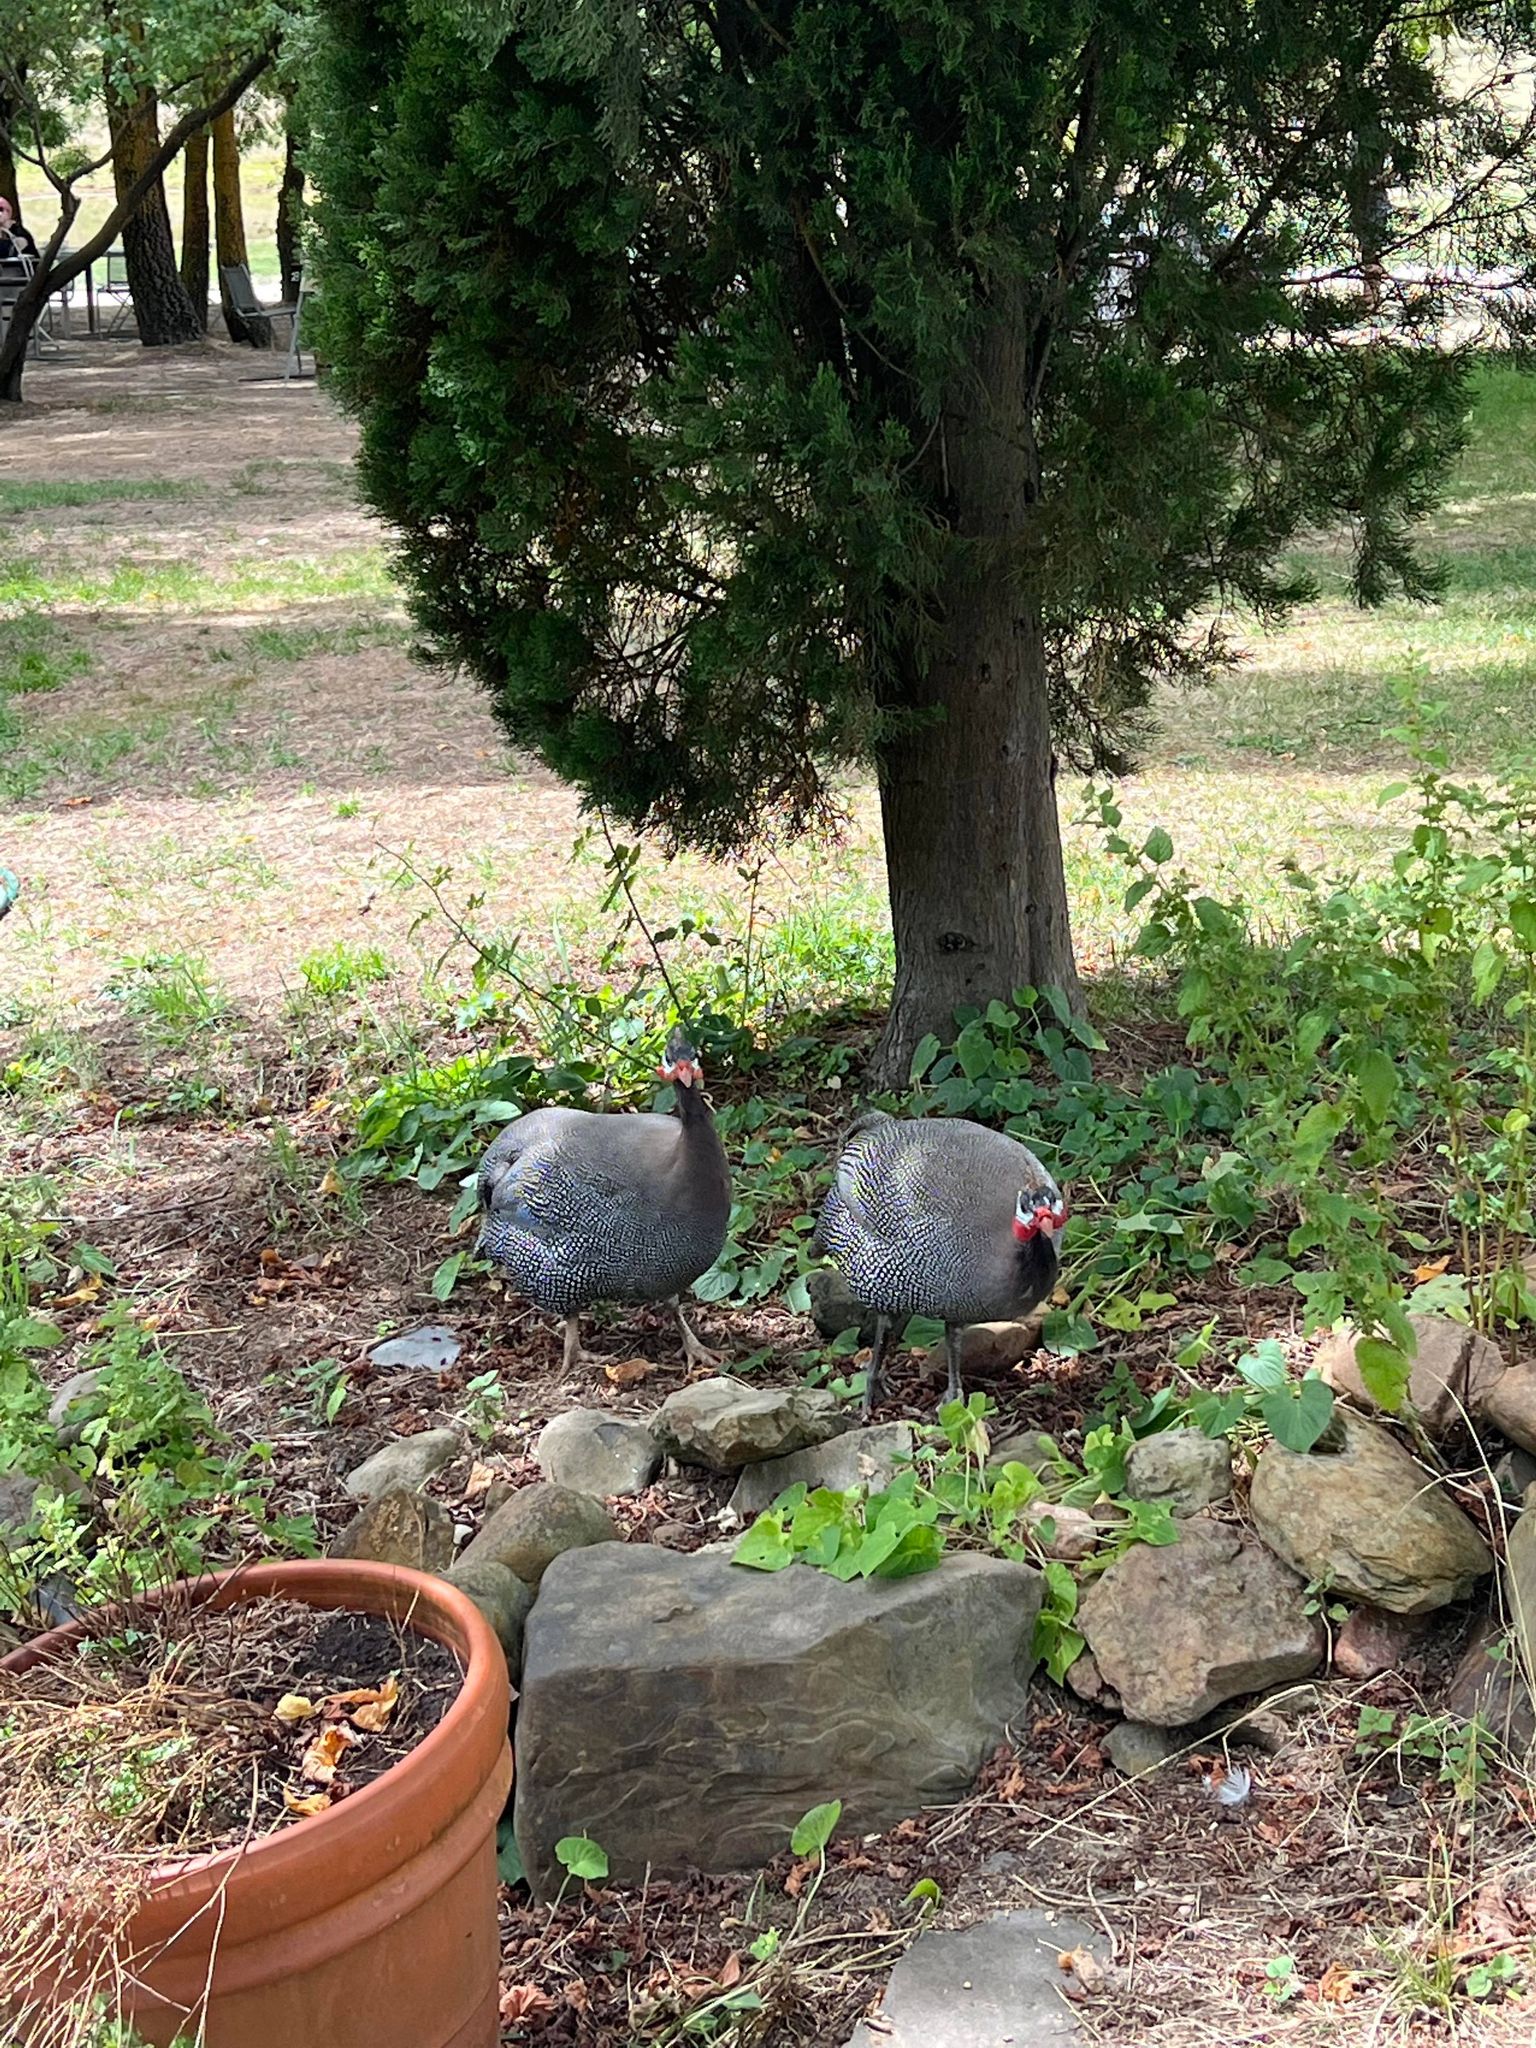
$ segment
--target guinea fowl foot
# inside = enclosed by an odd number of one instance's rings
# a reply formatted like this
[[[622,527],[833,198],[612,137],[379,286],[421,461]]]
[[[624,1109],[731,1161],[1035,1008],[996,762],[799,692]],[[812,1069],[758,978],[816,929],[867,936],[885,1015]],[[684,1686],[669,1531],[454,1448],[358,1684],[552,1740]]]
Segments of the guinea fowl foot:
[[[715,1353],[710,1351],[687,1321],[679,1300],[672,1303],[678,1322],[686,1359],[690,1366],[718,1367],[720,1361]]]

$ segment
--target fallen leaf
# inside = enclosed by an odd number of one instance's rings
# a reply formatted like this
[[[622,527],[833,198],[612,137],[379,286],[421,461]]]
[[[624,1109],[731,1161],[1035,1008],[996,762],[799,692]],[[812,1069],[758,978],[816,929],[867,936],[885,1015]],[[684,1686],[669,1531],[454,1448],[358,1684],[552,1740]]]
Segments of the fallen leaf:
[[[359,1729],[369,1733],[380,1733],[387,1727],[397,1700],[398,1691],[392,1678],[387,1684],[388,1695],[370,1703],[364,1703],[357,1707],[351,1717],[354,1725]]]
[[[306,1696],[293,1694],[284,1694],[274,1709],[275,1718],[282,1722],[292,1724],[314,1717],[319,1710],[315,1703]]]
[[[477,1498],[487,1491],[497,1476],[496,1470],[488,1464],[477,1460],[473,1463],[463,1496],[466,1501]]]
[[[355,1738],[345,1724],[337,1723],[328,1726],[311,1742],[300,1764],[301,1777],[312,1784],[326,1785],[331,1782],[348,1748],[353,1745]]]
[[[743,1972],[739,1953],[733,1950],[727,1957],[719,1973],[719,1981],[722,1987],[728,1989],[738,1983]]]
[[[361,1687],[327,1696],[323,1704],[325,1710],[334,1709],[349,1710],[355,1706],[364,1706],[382,1702],[392,1704],[398,1696],[398,1683],[392,1674],[379,1687]]]
[[[641,1358],[633,1358],[603,1367],[605,1378],[617,1388],[625,1389],[643,1382],[653,1370],[652,1364]]]
[[[65,1295],[54,1298],[50,1305],[55,1308],[61,1308],[89,1303],[101,1292],[103,1284],[102,1275],[93,1272],[87,1276],[76,1289]]]
[[[318,1185],[318,1193],[323,1196],[332,1196],[341,1194],[344,1190],[344,1184],[333,1166],[329,1166]]]
[[[332,1797],[329,1791],[319,1791],[311,1793],[300,1793],[289,1787],[285,1787],[283,1795],[285,1808],[292,1814],[302,1817],[314,1816],[329,1809],[332,1804]]]
[[[1317,1997],[1322,2001],[1341,2006],[1352,2002],[1355,1995],[1357,1980],[1355,1975],[1338,1962],[1329,1965],[1317,1985]]]
[[[499,2005],[500,2018],[503,2024],[512,2024],[519,2021],[541,2019],[554,2010],[554,1999],[534,1984],[523,1983],[511,1986],[501,1994]]]
[[[1418,1265],[1413,1270],[1413,1278],[1420,1283],[1427,1282],[1444,1274],[1449,1267],[1450,1259],[1448,1255],[1434,1261]]]
[[[1089,1949],[1078,1947],[1058,1955],[1058,1967],[1063,1973],[1073,1975],[1084,1992],[1092,1997],[1104,1989],[1105,1981],[1103,1967]]]

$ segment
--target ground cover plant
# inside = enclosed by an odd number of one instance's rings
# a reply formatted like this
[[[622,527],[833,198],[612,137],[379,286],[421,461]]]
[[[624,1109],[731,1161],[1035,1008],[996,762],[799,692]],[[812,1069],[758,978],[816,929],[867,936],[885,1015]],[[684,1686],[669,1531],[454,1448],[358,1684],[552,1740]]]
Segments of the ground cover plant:
[[[607,835],[542,771],[507,758],[472,689],[414,667],[381,541],[344,486],[350,434],[309,388],[281,415],[212,353],[141,399],[125,371],[83,399],[45,363],[31,381],[48,402],[14,430],[18,581],[3,643],[54,686],[10,685],[1,861],[24,885],[0,932],[0,1107],[8,1176],[0,1464],[32,1490],[2,1559],[9,1624],[184,1567],[329,1542],[351,1514],[344,1476],[376,1444],[448,1422],[465,1446],[432,1490],[467,1525],[496,1481],[526,1481],[542,1422],[579,1401],[641,1413],[682,1382],[664,1319],[613,1311],[590,1334],[606,1368],[569,1384],[550,1331],[477,1260],[463,1181],[498,1122],[529,1102],[645,1103],[675,998],[693,1011],[738,1186],[727,1252],[701,1287],[700,1322],[731,1370],[765,1385],[805,1379],[857,1397],[859,1333],[823,1342],[805,1314],[810,1232],[829,1151],[863,1097],[862,1065],[893,970],[869,791],[851,782],[845,836],[738,870]],[[1052,1509],[1096,1520],[1090,1558],[1053,1559],[1045,1654],[1067,1673],[1076,1593],[1125,1539],[1117,1458],[1177,1420],[1225,1438],[1241,1483],[1258,1444],[1324,1428],[1309,1332],[1344,1310],[1377,1326],[1382,1392],[1401,1383],[1404,1313],[1465,1314],[1508,1352],[1530,1342],[1531,791],[1515,756],[1530,729],[1528,395],[1513,369],[1482,371],[1468,457],[1427,538],[1451,568],[1442,602],[1355,614],[1327,534],[1306,544],[1320,595],[1216,692],[1165,698],[1147,767],[1112,789],[1062,780],[1067,873],[1093,993],[1090,1020],[1020,989],[931,1036],[881,1100],[903,1111],[973,1115],[1026,1133],[1073,1199],[1042,1357],[994,1381],[919,1450],[902,1540],[1045,1550]],[[1112,1988],[1085,2009],[1108,2042],[1307,2039],[1523,2041],[1535,1930],[1526,1778],[1438,1710],[1454,1628],[1404,1671],[1324,1687],[1281,1765],[1243,1751],[1253,1795],[1222,1822],[1206,1783],[1238,1755],[1213,1736],[1147,1785],[1109,1775],[1105,1715],[1049,1680],[968,1803],[866,1844],[842,1830],[756,1876],[630,1889],[576,1871],[553,1913],[510,1890],[503,1923],[508,2041],[840,2040],[918,1924],[990,1902],[1005,1881],[1121,1929]],[[722,1487],[693,1479],[621,1503],[625,1532],[696,1546],[721,1534]],[[891,1361],[889,1414],[933,1427],[932,1330],[913,1327]],[[427,1321],[451,1326],[460,1354],[427,1370],[380,1371],[371,1347]],[[820,1503],[798,1532],[837,1563],[870,1535],[868,1501]],[[1446,1484],[1499,1545],[1503,1511],[1469,1443],[1451,1442]],[[989,1475],[981,1446],[1030,1429],[1053,1437],[1061,1465]],[[105,1376],[58,1422],[47,1411],[69,1374]],[[103,492],[63,504],[23,488],[76,475]],[[110,495],[112,466],[179,489]]]

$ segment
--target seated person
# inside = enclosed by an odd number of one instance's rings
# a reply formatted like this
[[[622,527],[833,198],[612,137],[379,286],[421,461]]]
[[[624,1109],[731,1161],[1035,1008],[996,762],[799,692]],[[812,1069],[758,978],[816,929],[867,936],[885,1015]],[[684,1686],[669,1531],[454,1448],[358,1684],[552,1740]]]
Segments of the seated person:
[[[22,258],[36,260],[39,253],[35,240],[28,229],[20,222],[7,198],[0,196],[0,261]]]

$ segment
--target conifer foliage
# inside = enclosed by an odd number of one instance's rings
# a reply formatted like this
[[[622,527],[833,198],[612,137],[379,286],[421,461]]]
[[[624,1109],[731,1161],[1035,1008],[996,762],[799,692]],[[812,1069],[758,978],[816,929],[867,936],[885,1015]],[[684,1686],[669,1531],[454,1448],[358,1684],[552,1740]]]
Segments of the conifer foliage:
[[[1273,616],[1305,594],[1283,557],[1304,530],[1347,517],[1359,597],[1434,591],[1409,541],[1462,439],[1469,354],[1444,329],[1458,279],[1516,327],[1532,231],[1525,6],[1294,0],[661,0],[321,0],[322,52],[313,104],[326,348],[340,392],[362,417],[365,492],[396,530],[416,612],[442,654],[483,678],[509,734],[628,822],[720,851],[833,816],[851,764],[874,763],[881,791],[899,969],[885,1067],[955,1007],[1028,983],[1075,990],[1054,782],[1057,762],[1114,767],[1133,750],[1153,683],[1220,674],[1232,610]]]

